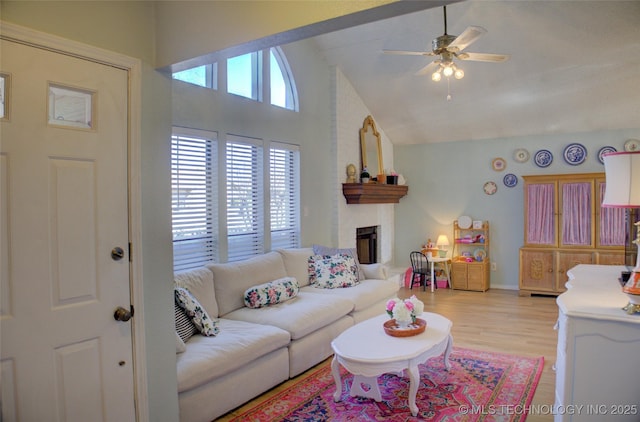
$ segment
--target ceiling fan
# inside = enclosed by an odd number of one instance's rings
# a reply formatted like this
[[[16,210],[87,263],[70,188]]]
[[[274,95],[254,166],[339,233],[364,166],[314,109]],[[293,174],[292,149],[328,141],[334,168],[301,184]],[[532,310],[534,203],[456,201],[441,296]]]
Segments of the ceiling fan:
[[[432,40],[432,51],[382,50],[386,54],[408,55],[431,56],[441,56],[419,70],[415,75],[423,75],[433,71],[432,76],[432,80],[437,81],[441,80],[442,75],[448,77],[453,75],[456,79],[460,79],[464,77],[464,73],[462,69],[458,68],[454,62],[454,58],[465,61],[498,62],[506,61],[510,56],[502,54],[478,53],[463,52],[463,50],[478,39],[488,31],[480,26],[469,26],[458,36],[451,35],[447,34],[447,25],[446,6],[443,6],[444,12],[444,34]]]

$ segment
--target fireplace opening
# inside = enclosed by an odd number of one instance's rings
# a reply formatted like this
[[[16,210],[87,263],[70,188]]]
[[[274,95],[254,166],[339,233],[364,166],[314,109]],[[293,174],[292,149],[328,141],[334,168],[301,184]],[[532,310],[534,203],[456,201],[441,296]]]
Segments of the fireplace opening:
[[[356,243],[358,259],[361,264],[370,264],[378,262],[377,251],[377,226],[371,226],[367,227],[356,228]]]

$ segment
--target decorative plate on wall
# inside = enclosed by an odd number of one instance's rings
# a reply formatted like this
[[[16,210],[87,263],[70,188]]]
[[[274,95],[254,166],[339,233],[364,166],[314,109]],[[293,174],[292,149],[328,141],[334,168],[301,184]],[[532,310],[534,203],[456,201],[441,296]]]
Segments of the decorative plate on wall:
[[[583,163],[586,159],[587,155],[587,151],[585,147],[578,143],[571,143],[564,148],[563,156],[566,162],[571,165],[579,165]]]
[[[519,163],[523,163],[528,161],[530,157],[529,151],[523,148],[520,148],[515,151],[513,156],[515,161]]]
[[[536,152],[534,156],[534,161],[537,166],[543,168],[548,167],[553,161],[553,156],[551,152],[543,149]]]
[[[489,181],[484,184],[483,189],[486,195],[492,195],[496,193],[497,189],[497,185],[493,181]]]
[[[600,149],[597,156],[598,160],[601,164],[604,164],[604,160],[603,158],[604,154],[615,152],[617,152],[616,148],[615,148],[611,146],[605,146]]]
[[[496,158],[492,160],[492,166],[493,170],[497,171],[501,171],[505,169],[506,167],[506,161],[502,158]]]
[[[640,151],[640,140],[632,139],[630,139],[625,142],[624,147],[625,151],[629,152]]]
[[[503,181],[504,185],[508,187],[513,187],[517,185],[518,181],[518,179],[516,175],[509,173],[504,176]]]

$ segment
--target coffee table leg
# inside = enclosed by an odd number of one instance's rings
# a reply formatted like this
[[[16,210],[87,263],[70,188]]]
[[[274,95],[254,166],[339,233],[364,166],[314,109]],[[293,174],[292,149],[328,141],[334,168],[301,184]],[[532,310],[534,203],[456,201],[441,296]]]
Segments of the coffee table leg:
[[[333,396],[335,402],[340,401],[342,390],[341,379],[340,374],[339,363],[336,356],[334,355],[331,365],[332,373],[336,386],[336,390]]]
[[[446,349],[444,353],[444,361],[446,369],[446,370],[450,370],[451,368],[451,364],[449,360],[449,356],[452,350],[453,340],[452,336],[450,335],[449,335],[447,340],[447,344]]]
[[[381,401],[381,395],[378,384],[377,376],[372,377],[368,377],[360,375],[354,375],[354,376],[350,390],[350,394],[352,397],[355,396],[365,397],[374,399],[377,403]],[[369,391],[365,391],[362,387],[363,384],[369,387]]]
[[[414,417],[418,415],[418,408],[416,404],[416,396],[420,379],[419,370],[417,365],[411,365],[408,369],[410,381],[408,401],[409,401],[409,406],[411,413]]]

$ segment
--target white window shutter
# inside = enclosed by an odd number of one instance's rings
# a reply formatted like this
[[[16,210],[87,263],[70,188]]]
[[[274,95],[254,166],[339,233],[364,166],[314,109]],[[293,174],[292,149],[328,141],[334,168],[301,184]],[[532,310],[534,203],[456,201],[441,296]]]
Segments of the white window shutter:
[[[190,130],[174,129],[171,142],[172,219],[174,271],[178,271],[202,266],[208,263],[218,261],[217,185],[215,179],[217,163],[215,133],[203,133]]]
[[[300,247],[300,202],[299,151],[297,146],[272,142],[270,149],[270,213],[271,235],[271,249]]]
[[[227,216],[228,262],[241,260],[264,253],[264,197],[263,193],[264,185],[263,154],[262,141],[233,135],[227,135],[226,154]]]

